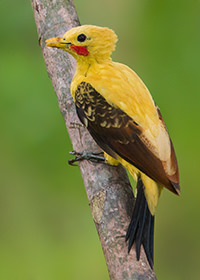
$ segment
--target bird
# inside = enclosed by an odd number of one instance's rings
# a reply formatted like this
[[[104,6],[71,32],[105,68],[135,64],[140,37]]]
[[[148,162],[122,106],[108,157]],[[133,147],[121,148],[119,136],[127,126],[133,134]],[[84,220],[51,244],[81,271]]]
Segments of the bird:
[[[117,165],[121,164],[130,173],[137,183],[136,188],[136,200],[131,219],[126,235],[125,239],[128,243],[128,254],[135,243],[136,257],[139,262],[140,256],[141,246],[143,246],[149,265],[153,270],[154,260],[154,220],[156,209],[163,186],[176,195],[180,195],[179,174],[178,166],[174,148],[167,129],[159,108],[155,103],[148,89],[136,72],[124,64],[112,61],[111,54],[115,49],[118,38],[114,31],[110,28],[91,25],[81,25],[68,30],[62,37],[56,37],[46,40],[46,46],[61,49],[67,52],[75,58],[77,62],[76,70],[71,83],[71,92],[75,105],[77,114],[82,124],[86,127],[93,138],[98,145],[103,151],[106,162],[111,165]]]

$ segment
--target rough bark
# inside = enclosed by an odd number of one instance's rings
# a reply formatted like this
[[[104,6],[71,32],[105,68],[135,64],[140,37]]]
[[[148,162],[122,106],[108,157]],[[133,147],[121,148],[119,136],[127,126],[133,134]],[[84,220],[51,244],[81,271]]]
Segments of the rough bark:
[[[98,163],[94,163],[84,160],[79,165],[85,186],[92,214],[99,236],[102,246],[111,280],[150,279],[156,279],[155,273],[151,269],[146,259],[145,253],[142,248],[140,261],[136,261],[136,256],[134,247],[128,255],[127,248],[125,241],[125,235],[131,216],[134,203],[133,193],[126,173],[121,166],[115,167]],[[42,50],[48,73],[53,85],[58,101],[74,150],[78,152],[88,151],[98,152],[99,149],[84,127],[74,126],[73,123],[79,123],[72,98],[70,94],[70,85],[75,69],[76,64],[73,58],[63,51],[45,47],[45,40],[49,38],[62,35],[71,28],[80,24],[72,0],[59,1],[53,0],[31,0],[38,32],[40,45]]]

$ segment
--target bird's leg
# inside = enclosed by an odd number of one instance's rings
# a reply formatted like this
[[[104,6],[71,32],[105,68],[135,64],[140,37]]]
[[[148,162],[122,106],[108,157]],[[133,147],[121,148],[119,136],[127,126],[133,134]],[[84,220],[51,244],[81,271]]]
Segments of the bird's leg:
[[[94,163],[106,163],[105,159],[103,155],[103,152],[97,152],[99,153],[94,152],[88,153],[90,152],[82,152],[82,153],[74,151],[71,151],[70,154],[75,156],[75,158],[74,159],[70,159],[68,160],[68,164],[73,165],[71,166],[75,166],[77,165],[73,163],[83,160],[88,160]],[[81,123],[77,122],[71,122],[70,124],[70,128],[76,128],[80,129],[81,128],[85,126]]]
[[[80,153],[75,151],[71,151],[70,154],[75,156],[75,158],[74,159],[70,159],[68,160],[68,164],[73,165],[71,166],[75,166],[75,164],[73,163],[84,160],[88,160],[95,163],[106,163],[105,160],[104,155],[103,157],[103,152],[97,152],[99,153],[91,152],[92,153],[84,152]]]
[[[78,122],[72,122],[71,121],[70,126],[69,128],[74,129],[79,128],[77,129],[84,127],[84,125],[82,123]]]

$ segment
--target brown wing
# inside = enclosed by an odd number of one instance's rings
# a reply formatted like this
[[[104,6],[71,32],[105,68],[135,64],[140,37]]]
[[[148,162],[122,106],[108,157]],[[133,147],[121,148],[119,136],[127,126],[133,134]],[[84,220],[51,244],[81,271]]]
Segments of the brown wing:
[[[94,139],[101,148],[109,155],[117,159],[117,155],[136,167],[148,176],[157,182],[163,185],[171,191],[179,195],[180,188],[178,184],[178,168],[172,142],[171,145],[171,157],[170,159],[171,163],[175,169],[174,173],[169,175],[166,171],[165,164],[149,149],[141,139],[141,136],[143,132],[141,127],[136,122],[120,109],[113,106],[107,103],[106,99],[99,94],[91,85],[83,81],[77,88],[75,95],[75,100],[77,112],[80,119],[87,128]],[[160,119],[162,120],[161,114]]]

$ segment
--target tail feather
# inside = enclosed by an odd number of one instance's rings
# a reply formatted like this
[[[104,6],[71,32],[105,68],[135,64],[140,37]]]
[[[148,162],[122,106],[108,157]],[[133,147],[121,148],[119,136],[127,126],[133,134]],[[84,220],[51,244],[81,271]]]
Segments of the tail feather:
[[[154,240],[154,215],[153,217],[147,207],[146,217],[145,226],[143,233],[144,233],[143,238],[143,242],[142,242],[147,258],[149,263],[152,269],[153,265],[153,254],[154,250],[153,246]]]
[[[147,202],[144,193],[144,186],[142,181],[140,177],[138,177],[137,188],[137,194],[136,201],[132,216],[131,221],[128,228],[126,236],[126,242],[128,239],[128,251],[129,253],[135,241],[136,247],[136,256],[138,261],[140,258],[140,253],[141,245],[143,245],[147,258],[148,261],[152,269],[153,267],[153,253],[154,231],[154,216],[152,216],[148,208]]]

